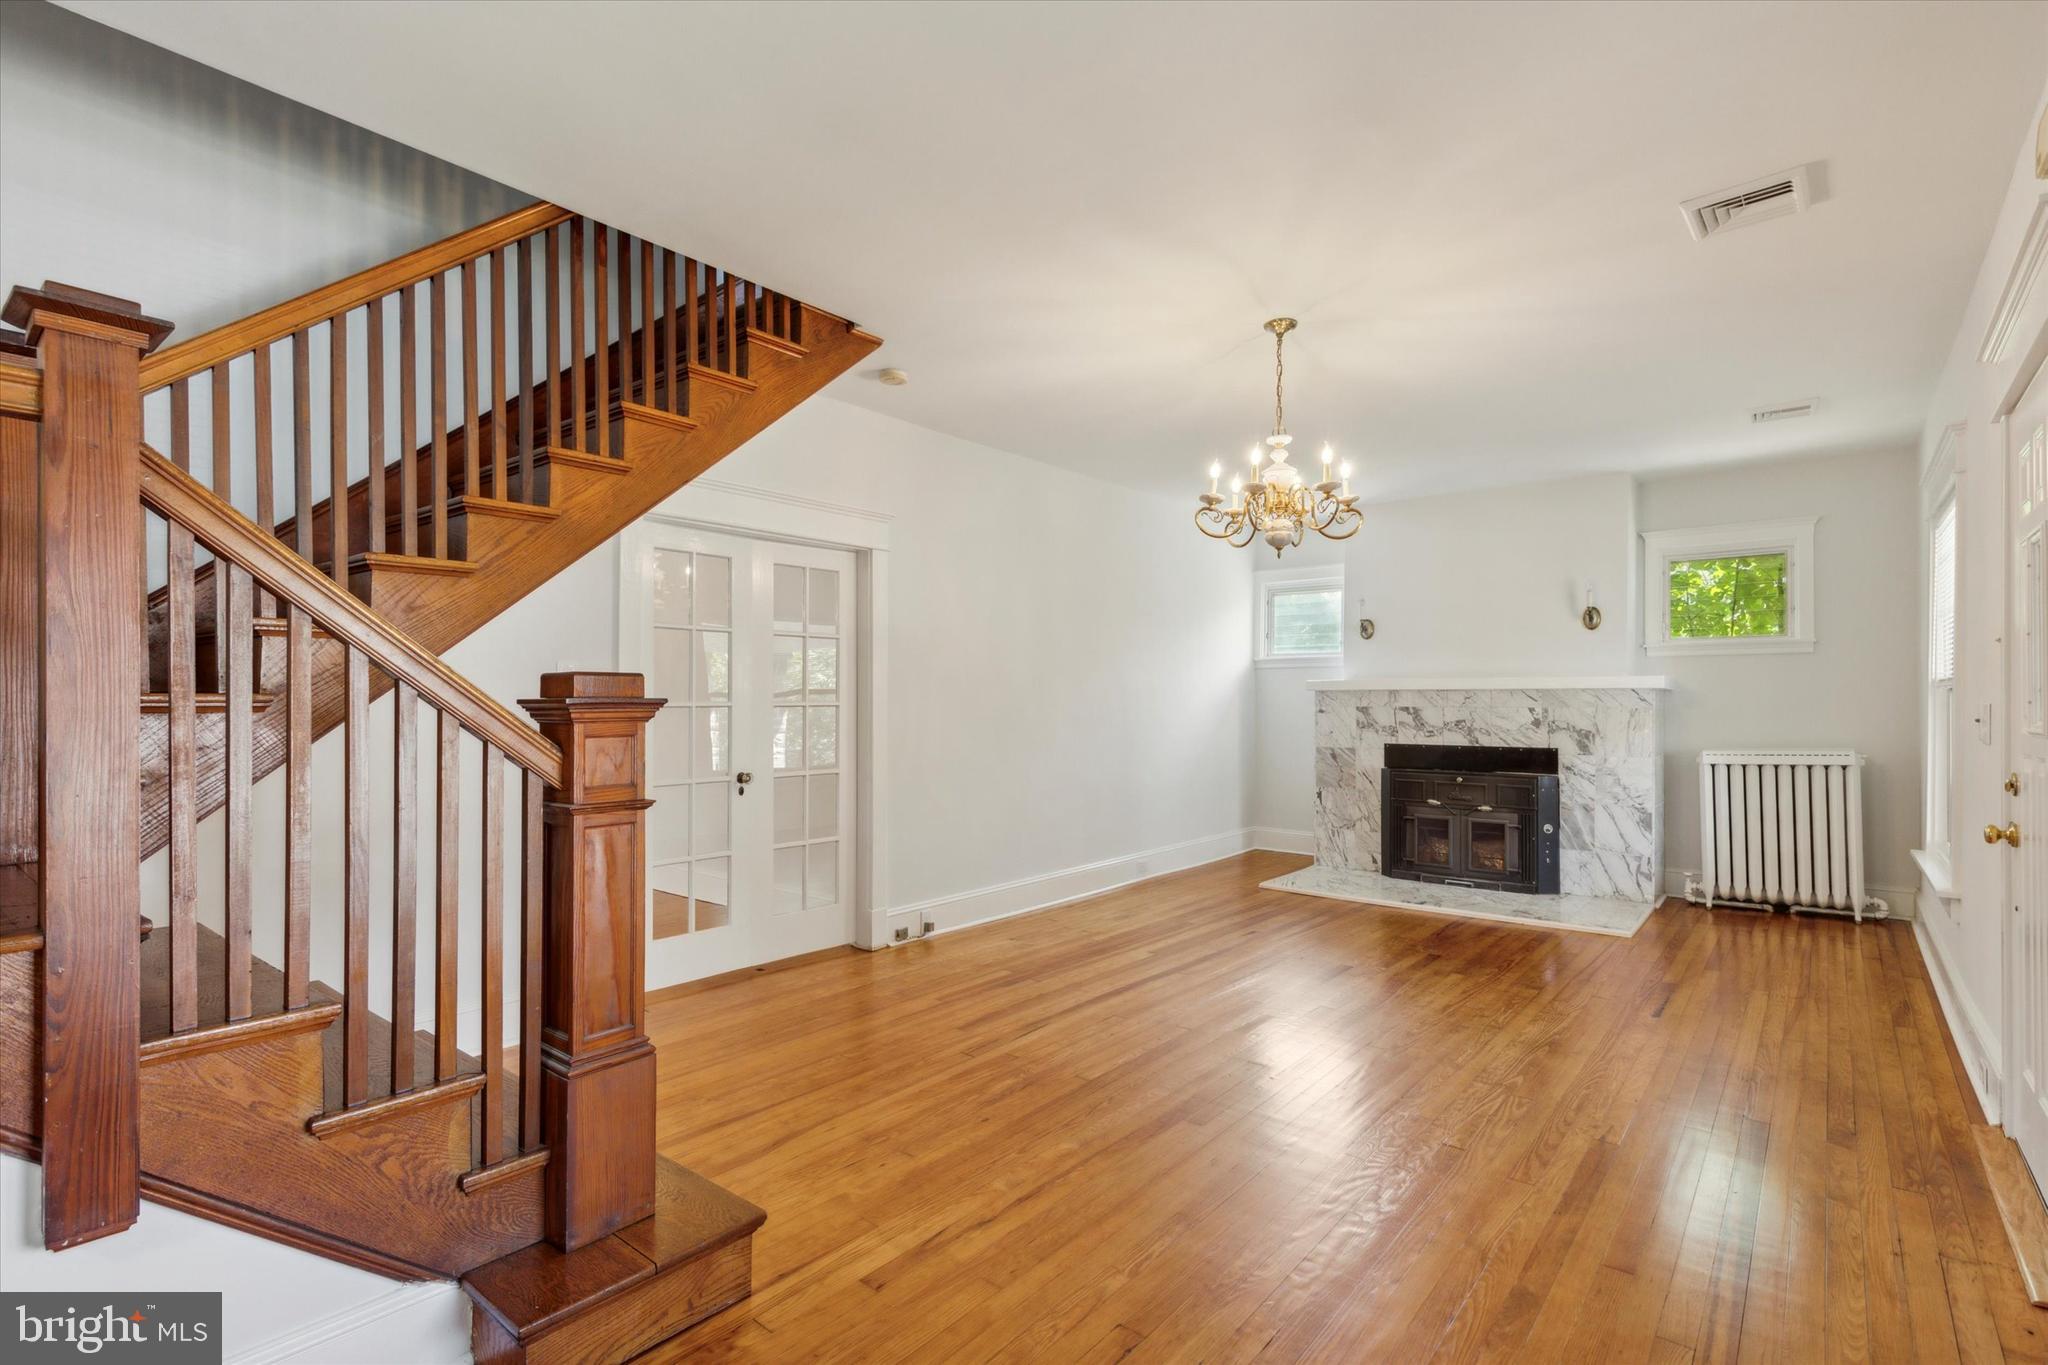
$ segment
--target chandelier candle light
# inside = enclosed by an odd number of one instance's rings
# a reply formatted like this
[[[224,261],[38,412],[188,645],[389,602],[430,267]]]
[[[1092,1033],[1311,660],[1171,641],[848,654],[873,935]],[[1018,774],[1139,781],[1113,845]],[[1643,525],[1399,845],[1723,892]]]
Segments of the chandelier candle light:
[[[1363,522],[1350,489],[1351,465],[1345,461],[1332,478],[1333,450],[1327,443],[1321,453],[1321,480],[1310,486],[1288,460],[1289,435],[1284,423],[1284,337],[1298,325],[1293,318],[1275,318],[1263,324],[1275,337],[1274,432],[1249,450],[1250,480],[1232,477],[1230,506],[1218,490],[1223,468],[1219,461],[1210,466],[1211,489],[1201,495],[1195,523],[1204,534],[1241,547],[1262,536],[1278,557],[1286,547],[1302,545],[1308,529],[1334,541],[1351,537]]]

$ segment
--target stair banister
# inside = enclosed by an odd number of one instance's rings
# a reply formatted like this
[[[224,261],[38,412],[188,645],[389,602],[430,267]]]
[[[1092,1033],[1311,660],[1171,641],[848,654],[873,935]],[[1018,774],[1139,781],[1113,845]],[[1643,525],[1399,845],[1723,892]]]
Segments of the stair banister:
[[[56,1250],[122,1231],[138,1217],[140,1189],[137,908],[140,898],[136,698],[142,689],[143,529],[135,457],[141,434],[139,361],[170,332],[169,324],[144,316],[133,302],[46,281],[42,289],[14,289],[0,313],[37,350],[41,373],[36,486],[37,651],[40,703],[38,882],[42,936],[40,1114],[45,1245]]]
[[[646,696],[640,674],[576,672],[544,675],[540,697],[522,703],[562,752],[562,776],[545,794],[542,1038],[544,1129],[553,1153],[546,1171],[545,1223],[548,1239],[570,1252],[653,1213],[655,1200],[655,1052],[644,1032],[645,811],[653,804],[647,796],[644,729],[663,702]]]

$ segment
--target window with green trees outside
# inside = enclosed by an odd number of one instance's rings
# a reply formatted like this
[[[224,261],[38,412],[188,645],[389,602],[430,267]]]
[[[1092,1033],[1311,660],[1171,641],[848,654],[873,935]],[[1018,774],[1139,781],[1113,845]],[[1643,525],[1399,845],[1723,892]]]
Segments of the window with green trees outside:
[[[1667,573],[1667,601],[1669,636],[1673,640],[1785,636],[1788,624],[1787,553],[1779,552],[1669,561]]]

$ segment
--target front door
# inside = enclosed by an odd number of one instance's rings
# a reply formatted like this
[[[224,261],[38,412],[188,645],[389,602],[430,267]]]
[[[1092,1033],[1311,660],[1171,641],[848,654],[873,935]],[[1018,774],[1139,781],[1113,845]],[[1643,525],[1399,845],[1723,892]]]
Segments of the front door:
[[[2010,689],[2016,723],[2011,726],[2007,841],[2018,840],[2006,853],[2012,859],[2007,936],[2007,987],[2011,1013],[2011,1111],[2005,1124],[2042,1186],[2048,1189],[2048,367],[2038,374],[2007,422],[2009,537],[2014,557],[2009,629]]]
[[[853,897],[853,555],[844,551],[769,542],[647,522],[629,540],[638,600],[626,623],[629,666],[646,672],[650,692],[668,700],[649,728],[649,928],[648,987],[653,988],[851,942]]]

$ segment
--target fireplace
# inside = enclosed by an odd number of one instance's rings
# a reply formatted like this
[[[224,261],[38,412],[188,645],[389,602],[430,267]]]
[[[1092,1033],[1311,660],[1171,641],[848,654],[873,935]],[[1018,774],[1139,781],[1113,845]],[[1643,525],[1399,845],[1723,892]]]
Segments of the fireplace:
[[[1411,880],[1540,894],[1558,894],[1560,884],[1558,757],[1557,749],[1482,745],[1389,744],[1385,745],[1381,784],[1382,867],[1386,875]]]

